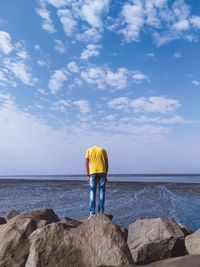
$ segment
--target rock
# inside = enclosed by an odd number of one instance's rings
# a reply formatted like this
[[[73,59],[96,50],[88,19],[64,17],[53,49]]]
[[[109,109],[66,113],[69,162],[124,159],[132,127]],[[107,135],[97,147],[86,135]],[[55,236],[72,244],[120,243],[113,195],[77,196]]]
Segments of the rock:
[[[15,216],[20,214],[20,212],[15,210],[11,210],[9,211],[5,214],[5,218],[7,221]]]
[[[167,259],[169,260],[164,260],[150,264],[151,265],[145,265],[145,267],[199,267],[200,265],[200,255],[190,255],[182,257]]]
[[[166,218],[153,218],[151,219],[144,219],[138,220],[133,223],[129,225],[128,239],[128,243],[133,259],[135,263],[144,264],[163,259],[171,257],[180,256],[185,255],[184,235],[180,228],[176,222],[170,219]]]
[[[58,220],[57,215],[50,209],[44,209],[30,212],[21,213],[9,220],[6,224],[0,225],[0,267],[24,267],[27,258],[29,253],[30,243],[28,238],[30,234],[38,228],[46,225],[47,224]]]
[[[67,225],[68,226],[72,228],[75,228],[81,224],[83,222],[76,220],[72,219],[68,217],[65,217],[65,219],[61,221],[62,223]]]
[[[44,266],[49,267],[92,267],[104,265],[120,265],[132,262],[132,258],[129,249],[119,226],[115,225],[108,217],[104,215],[97,214],[75,228],[71,228],[61,222],[53,223],[35,231],[29,238],[31,244],[29,256],[25,266],[28,267],[40,267]]]
[[[196,231],[193,234],[186,236],[185,240],[185,244],[187,252],[190,254],[200,254],[200,229]]]
[[[125,240],[126,242],[128,238],[128,229],[127,228],[120,225],[119,226],[122,232],[123,236]]]
[[[192,231],[191,230],[186,227],[188,226],[183,225],[185,224],[179,223],[178,224],[184,234],[184,236],[186,236],[192,234]]]
[[[169,259],[165,260],[158,261],[150,264],[144,265],[138,265],[141,267],[199,267],[200,265],[200,255],[188,255],[186,256],[174,258]],[[132,267],[137,265],[127,264],[126,265],[116,266],[115,267]],[[115,266],[111,266],[106,265],[102,266],[98,266],[101,267],[113,267]]]
[[[60,220],[56,214],[54,213],[53,209],[40,209],[38,210],[37,210],[26,212],[21,213],[13,218],[16,218],[14,219],[29,218],[37,220],[43,220],[49,223],[60,221]]]
[[[108,214],[104,213],[102,214],[107,217],[111,220],[113,219],[113,215],[112,214]],[[79,221],[84,222],[88,220],[89,216],[86,216],[80,219],[79,220]],[[97,212],[97,214],[98,214],[98,213]],[[101,215],[101,214],[100,213],[100,215]]]
[[[0,225],[7,223],[5,219],[6,218],[0,217]]]
[[[27,257],[29,252],[29,242],[28,237],[36,228],[36,224],[35,224],[33,219],[26,219],[14,220],[14,217],[12,221],[11,220],[5,224],[0,226],[0,266],[4,267],[11,266],[16,267],[20,267],[24,266]]]

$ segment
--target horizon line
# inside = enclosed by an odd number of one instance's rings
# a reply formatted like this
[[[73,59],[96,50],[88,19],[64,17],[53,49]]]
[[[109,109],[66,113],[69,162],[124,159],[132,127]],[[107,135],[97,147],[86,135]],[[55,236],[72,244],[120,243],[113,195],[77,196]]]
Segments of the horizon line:
[[[120,175],[127,176],[200,176],[200,173],[122,173],[118,174],[114,173],[111,173],[107,175],[110,176],[122,176]],[[70,176],[75,177],[79,176],[83,177],[87,175],[85,174],[13,174],[15,175],[9,174],[0,174],[0,178],[3,177],[36,177],[40,176],[41,177],[58,176],[63,177],[65,176],[70,177]]]

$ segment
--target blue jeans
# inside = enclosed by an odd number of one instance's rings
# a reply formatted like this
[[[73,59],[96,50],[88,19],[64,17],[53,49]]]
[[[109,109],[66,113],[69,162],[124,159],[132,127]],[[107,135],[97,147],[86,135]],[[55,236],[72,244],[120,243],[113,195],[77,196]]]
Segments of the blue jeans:
[[[96,173],[90,175],[90,215],[91,215],[95,214],[96,202],[96,190],[98,185],[98,197],[99,195],[98,204],[98,211],[99,213],[103,213],[104,211],[105,195],[105,191],[107,179],[107,175],[104,173]]]

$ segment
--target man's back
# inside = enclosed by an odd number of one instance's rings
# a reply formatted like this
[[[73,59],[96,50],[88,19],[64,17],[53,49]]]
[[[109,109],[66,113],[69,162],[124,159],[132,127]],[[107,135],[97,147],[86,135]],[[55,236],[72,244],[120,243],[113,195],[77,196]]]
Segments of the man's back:
[[[89,160],[89,172],[90,174],[97,173],[107,173],[107,153],[105,149],[99,146],[92,146],[94,147],[90,147],[86,152],[85,158]]]

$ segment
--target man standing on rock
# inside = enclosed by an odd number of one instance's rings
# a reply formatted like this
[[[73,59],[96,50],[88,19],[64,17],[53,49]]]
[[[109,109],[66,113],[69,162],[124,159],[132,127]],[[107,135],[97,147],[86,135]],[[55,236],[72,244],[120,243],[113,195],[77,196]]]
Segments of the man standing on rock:
[[[98,212],[100,213],[104,213],[105,191],[107,179],[108,167],[108,158],[107,153],[105,149],[99,146],[95,145],[95,146],[88,148],[85,155],[85,163],[87,178],[88,176],[87,180],[90,185],[90,214],[91,216],[95,214],[96,200],[96,191],[98,185],[99,198],[98,201]]]

